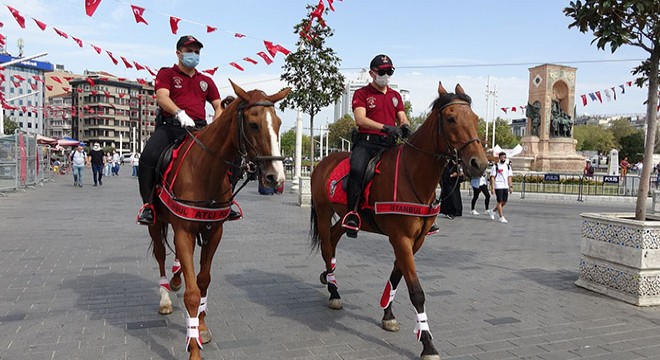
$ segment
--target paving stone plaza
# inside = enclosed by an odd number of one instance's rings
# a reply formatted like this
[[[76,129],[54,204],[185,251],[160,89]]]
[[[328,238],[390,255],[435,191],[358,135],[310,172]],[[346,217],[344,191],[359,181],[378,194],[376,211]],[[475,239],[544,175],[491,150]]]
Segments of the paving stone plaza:
[[[485,215],[469,216],[469,198],[463,193],[464,217],[438,220],[442,232],[428,238],[416,257],[418,273],[426,295],[426,309],[435,343],[444,359],[617,359],[660,359],[660,307],[638,307],[576,287],[580,252],[581,212],[633,212],[633,202],[555,201],[530,197],[523,200],[514,192],[505,210],[509,224],[498,224]],[[158,315],[158,270],[150,251],[147,230],[134,222],[139,203],[136,180],[130,178],[124,166],[119,177],[106,178],[101,187],[91,187],[91,173],[86,171],[83,188],[74,187],[70,176],[59,176],[42,186],[0,198],[0,359],[187,359],[182,291],[173,297],[175,312],[167,316]],[[379,328],[382,312],[377,304],[393,263],[393,253],[386,237],[363,233],[356,239],[343,238],[339,244],[336,274],[345,309],[337,311],[327,308],[328,292],[318,279],[323,267],[320,255],[309,248],[309,209],[297,206],[297,195],[287,189],[283,195],[260,196],[252,183],[236,197],[246,213],[243,220],[225,225],[224,237],[215,258],[209,297],[207,322],[215,338],[203,350],[204,359],[344,359],[418,359],[422,346],[414,340],[415,315],[403,283],[393,306],[402,330],[392,334]]]

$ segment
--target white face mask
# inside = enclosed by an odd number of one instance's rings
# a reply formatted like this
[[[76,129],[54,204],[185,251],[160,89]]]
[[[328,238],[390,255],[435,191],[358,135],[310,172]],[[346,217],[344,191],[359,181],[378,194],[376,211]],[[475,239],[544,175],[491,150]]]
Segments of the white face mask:
[[[389,83],[390,76],[388,75],[381,75],[383,76],[377,75],[375,81],[376,84],[382,87],[386,87]]]

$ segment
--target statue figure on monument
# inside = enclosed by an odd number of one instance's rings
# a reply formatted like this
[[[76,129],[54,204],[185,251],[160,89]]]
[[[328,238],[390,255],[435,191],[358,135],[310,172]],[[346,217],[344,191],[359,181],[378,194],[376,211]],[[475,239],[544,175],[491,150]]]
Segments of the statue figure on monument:
[[[541,116],[540,111],[541,107],[540,103],[537,101],[533,104],[528,103],[526,110],[526,115],[530,120],[531,131],[531,135],[535,136],[539,136],[539,129],[541,121]]]
[[[551,135],[558,137],[571,137],[571,133],[572,127],[573,122],[570,115],[562,110],[559,101],[555,100],[552,100],[551,117],[551,126],[552,130]]]

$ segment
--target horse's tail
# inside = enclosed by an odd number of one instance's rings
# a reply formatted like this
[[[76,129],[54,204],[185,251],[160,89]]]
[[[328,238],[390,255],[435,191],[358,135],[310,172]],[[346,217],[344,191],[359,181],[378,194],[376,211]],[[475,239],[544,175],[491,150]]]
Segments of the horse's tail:
[[[321,240],[318,231],[318,220],[315,207],[314,201],[312,198],[311,203],[310,226],[310,233],[311,247],[312,251],[316,251],[320,248]]]

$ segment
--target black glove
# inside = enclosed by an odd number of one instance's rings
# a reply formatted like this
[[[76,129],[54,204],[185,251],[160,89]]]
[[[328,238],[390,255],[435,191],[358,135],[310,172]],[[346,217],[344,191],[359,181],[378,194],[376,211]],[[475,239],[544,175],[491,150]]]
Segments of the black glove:
[[[401,135],[402,133],[402,138],[407,138],[411,135],[412,131],[410,128],[410,126],[406,124],[405,124],[400,127]]]
[[[395,126],[385,125],[384,125],[381,131],[396,139],[400,138],[402,135],[401,129]]]

